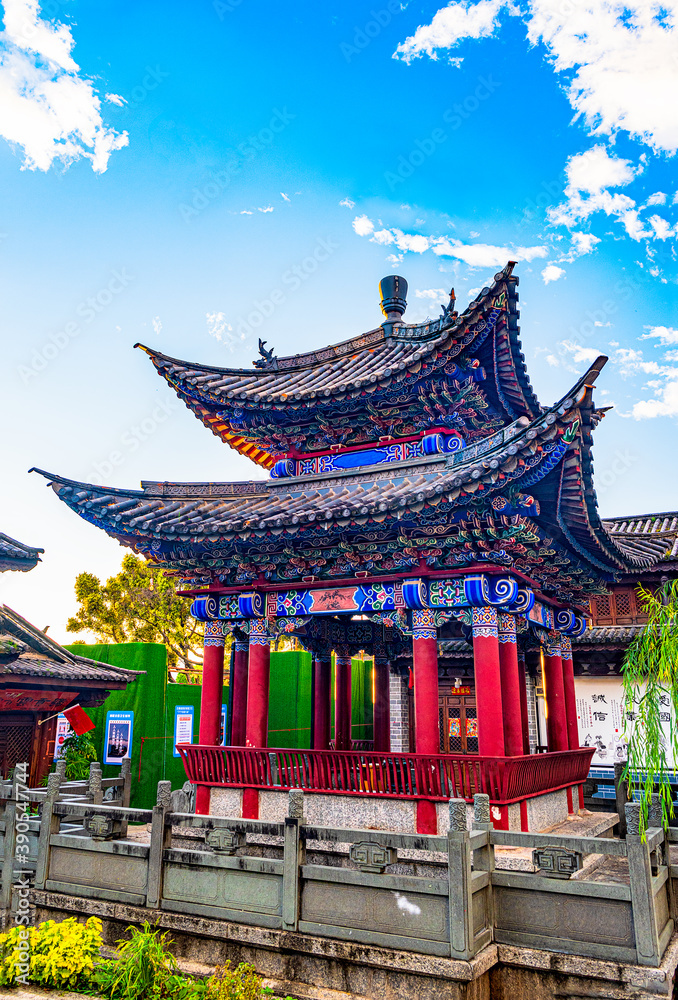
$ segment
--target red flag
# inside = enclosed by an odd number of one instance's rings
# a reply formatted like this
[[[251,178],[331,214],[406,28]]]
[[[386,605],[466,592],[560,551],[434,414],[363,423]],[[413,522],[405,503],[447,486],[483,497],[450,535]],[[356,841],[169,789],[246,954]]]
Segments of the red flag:
[[[95,728],[95,724],[84,710],[79,704],[67,709],[62,712],[77,735],[81,735]]]

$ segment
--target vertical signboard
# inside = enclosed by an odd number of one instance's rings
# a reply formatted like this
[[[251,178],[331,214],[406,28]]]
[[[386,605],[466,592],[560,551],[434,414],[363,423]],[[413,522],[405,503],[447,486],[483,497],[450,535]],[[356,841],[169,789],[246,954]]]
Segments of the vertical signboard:
[[[66,739],[71,735],[73,731],[66,717],[61,713],[57,718],[57,723],[55,741],[55,745],[54,760],[58,760],[64,756],[64,750],[63,745]]]
[[[174,738],[173,757],[179,757],[180,755],[176,748],[176,744],[189,744],[193,742],[194,706],[191,705],[175,706],[174,731]]]
[[[123,759],[131,757],[134,711],[109,711],[106,716],[104,746],[104,764],[120,765]]]

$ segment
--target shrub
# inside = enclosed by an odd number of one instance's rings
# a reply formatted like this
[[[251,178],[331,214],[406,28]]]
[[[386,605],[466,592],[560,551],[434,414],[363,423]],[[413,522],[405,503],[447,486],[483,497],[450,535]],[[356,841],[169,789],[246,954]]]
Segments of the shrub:
[[[15,927],[0,936],[0,985],[11,986],[24,979],[48,987],[59,989],[86,989],[91,985],[96,962],[102,942],[101,933],[102,923],[97,917],[91,917],[83,924],[73,918],[57,923],[51,919],[34,928]],[[25,955],[24,944],[28,940],[28,971],[22,964]]]
[[[67,780],[72,781],[86,780],[89,776],[89,766],[91,762],[96,760],[97,752],[92,737],[89,732],[79,736],[73,733],[63,741],[63,755],[66,762],[65,774]]]

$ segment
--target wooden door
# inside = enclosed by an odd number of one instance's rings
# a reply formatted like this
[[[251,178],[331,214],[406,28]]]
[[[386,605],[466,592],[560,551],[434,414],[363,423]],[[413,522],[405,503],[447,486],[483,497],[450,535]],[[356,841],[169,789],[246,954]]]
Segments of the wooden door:
[[[10,770],[18,763],[27,762],[32,766],[33,760],[35,729],[35,718],[33,713],[9,712],[0,714],[0,773],[4,779],[8,777]]]
[[[456,689],[441,690],[440,702],[441,724],[444,752],[456,754],[478,754],[478,740],[477,717],[475,693],[471,687],[463,687]]]

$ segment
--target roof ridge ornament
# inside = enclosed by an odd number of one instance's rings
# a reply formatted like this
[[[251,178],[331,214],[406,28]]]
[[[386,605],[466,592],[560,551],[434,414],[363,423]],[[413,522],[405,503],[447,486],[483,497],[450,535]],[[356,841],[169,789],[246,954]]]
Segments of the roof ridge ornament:
[[[381,302],[381,309],[385,319],[383,326],[387,335],[392,332],[393,325],[403,323],[402,318],[407,306],[407,299],[408,283],[402,276],[394,275],[385,276],[380,282],[379,287]]]
[[[258,346],[261,357],[253,361],[253,366],[259,369],[272,370],[278,370],[278,359],[274,357],[274,349],[266,350],[265,345],[268,342],[259,338]]]

